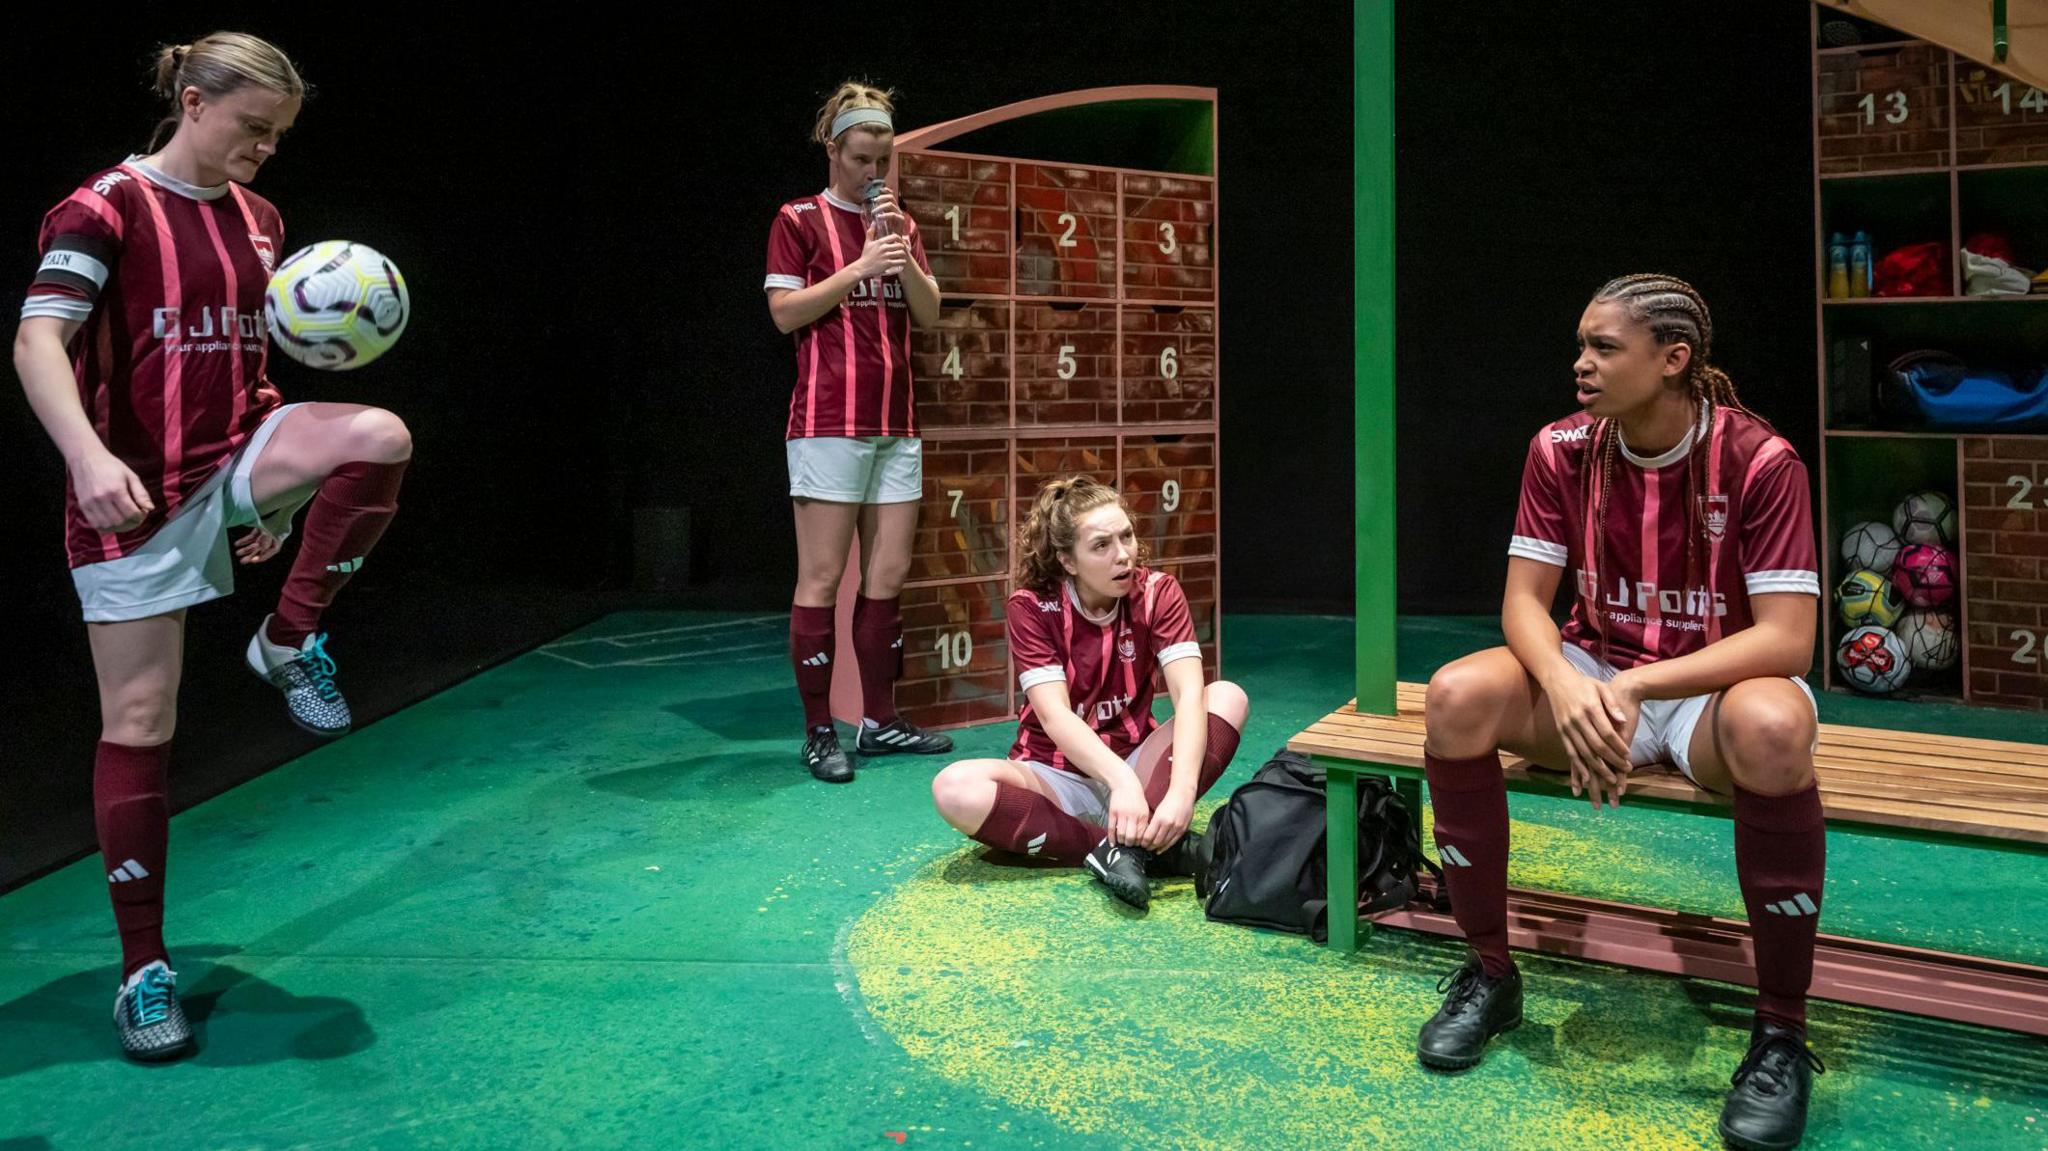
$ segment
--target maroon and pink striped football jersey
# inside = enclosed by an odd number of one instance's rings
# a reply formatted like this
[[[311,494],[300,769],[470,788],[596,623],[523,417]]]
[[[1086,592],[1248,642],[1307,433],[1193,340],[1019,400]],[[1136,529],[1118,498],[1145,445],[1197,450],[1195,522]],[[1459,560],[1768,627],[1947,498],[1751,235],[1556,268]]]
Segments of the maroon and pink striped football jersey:
[[[1154,668],[1179,659],[1201,657],[1187,601],[1178,582],[1166,573],[1139,568],[1130,593],[1117,601],[1112,617],[1098,624],[1085,616],[1070,582],[1051,592],[1020,588],[1007,600],[1007,631],[1022,690],[1044,683],[1064,680],[1071,706],[1113,753],[1125,758],[1157,726],[1152,714]],[[1018,734],[1009,756],[1081,774],[1047,734],[1029,702],[1021,710]]]
[[[1685,655],[1754,623],[1749,597],[1769,593],[1820,594],[1815,536],[1806,469],[1790,445],[1763,423],[1737,410],[1715,408],[1710,458],[1702,459],[1689,438],[1659,457],[1646,460],[1620,443],[1607,497],[1605,571],[1593,571],[1594,545],[1581,484],[1586,469],[1594,467],[1595,420],[1583,412],[1553,423],[1535,435],[1528,450],[1510,555],[1566,568],[1576,598],[1562,638],[1597,656],[1600,640],[1588,611],[1598,610],[1611,664],[1624,668]],[[1698,579],[1688,580],[1686,538],[1696,522],[1689,501],[1691,469],[1706,468],[1701,497],[1705,536],[1697,545]]]
[[[910,370],[910,315],[901,280],[894,276],[859,282],[835,308],[795,333],[797,376],[785,438],[909,436],[917,436]],[[799,289],[821,282],[859,259],[866,241],[866,222],[861,208],[827,191],[784,204],[771,227],[764,290]],[[930,267],[915,221],[904,216],[913,260],[929,276]]]
[[[137,474],[156,506],[141,525],[117,535],[94,531],[67,486],[66,543],[71,567],[122,557],[140,546],[212,475],[282,400],[268,377],[264,293],[284,240],[281,220],[271,203],[237,185],[197,188],[131,160],[92,177],[46,215],[39,237],[41,261],[20,314],[76,321],[82,325],[70,348],[83,409],[109,450]]]

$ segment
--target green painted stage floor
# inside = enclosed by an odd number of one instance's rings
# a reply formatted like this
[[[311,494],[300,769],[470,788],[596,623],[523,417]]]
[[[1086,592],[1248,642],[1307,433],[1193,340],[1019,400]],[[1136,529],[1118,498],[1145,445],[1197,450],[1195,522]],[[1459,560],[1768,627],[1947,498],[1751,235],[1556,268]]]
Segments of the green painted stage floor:
[[[1529,1020],[1470,1075],[1439,1078],[1416,1067],[1411,1046],[1456,945],[1388,930],[1347,958],[1294,938],[1207,924],[1186,882],[1166,886],[1147,917],[1128,914],[1077,872],[992,866],[929,811],[930,760],[883,759],[847,788],[813,784],[797,763],[783,617],[623,615],[494,670],[184,814],[174,822],[168,934],[202,1052],[169,1068],[122,1063],[108,1021],[118,951],[96,858],[0,898],[0,1149],[361,1147],[1004,1148],[1710,1148],[1719,1099],[1746,1040],[1748,991],[1528,957]],[[1807,1147],[2048,1147],[2048,1046],[2035,1039],[1817,1003],[1812,1028],[1824,1058]],[[1832,835],[1826,931],[2048,964],[2039,857]],[[1646,810],[1594,815],[1583,803],[1515,796],[1516,883],[1739,917],[1728,822]],[[1226,671],[1250,691],[1254,718],[1223,792],[1292,734],[1348,697],[1349,620],[1231,616]],[[1827,698],[1828,719],[2016,735],[2038,719]],[[1494,638],[1488,621],[1405,620],[1400,665],[1409,679]],[[1007,727],[960,732],[962,755],[1001,754]]]

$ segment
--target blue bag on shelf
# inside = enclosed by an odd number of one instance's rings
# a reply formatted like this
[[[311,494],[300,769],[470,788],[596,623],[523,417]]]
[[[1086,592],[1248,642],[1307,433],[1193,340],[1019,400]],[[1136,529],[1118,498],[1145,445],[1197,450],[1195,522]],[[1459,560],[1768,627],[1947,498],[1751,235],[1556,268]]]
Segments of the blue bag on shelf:
[[[2048,430],[2048,368],[2039,368],[2017,375],[1997,369],[1971,366],[1949,353],[1922,351],[1902,355],[1890,365],[1892,373],[1926,427],[1948,430],[1974,430],[2010,432]]]

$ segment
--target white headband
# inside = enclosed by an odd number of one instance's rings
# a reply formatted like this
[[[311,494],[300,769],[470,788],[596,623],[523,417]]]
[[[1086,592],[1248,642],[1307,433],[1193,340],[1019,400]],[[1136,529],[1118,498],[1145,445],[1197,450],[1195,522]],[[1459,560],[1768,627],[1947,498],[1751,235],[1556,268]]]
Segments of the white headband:
[[[893,124],[888,113],[878,108],[862,107],[847,110],[839,114],[832,122],[830,136],[835,140],[851,127],[864,124],[877,124],[893,132]]]

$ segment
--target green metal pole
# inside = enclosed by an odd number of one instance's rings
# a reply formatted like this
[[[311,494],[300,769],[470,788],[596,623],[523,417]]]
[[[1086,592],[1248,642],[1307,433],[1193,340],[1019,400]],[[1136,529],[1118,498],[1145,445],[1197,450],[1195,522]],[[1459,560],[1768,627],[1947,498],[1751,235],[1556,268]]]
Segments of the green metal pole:
[[[1354,78],[1355,502],[1356,594],[1355,687],[1360,711],[1392,715],[1396,709],[1395,509],[1395,239],[1394,0],[1354,0]]]

